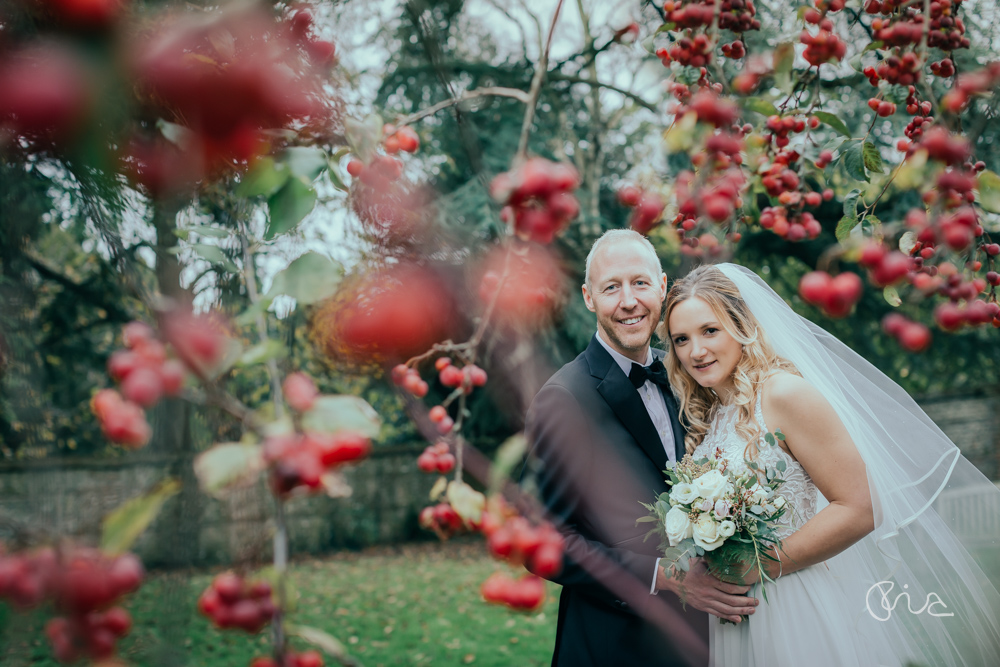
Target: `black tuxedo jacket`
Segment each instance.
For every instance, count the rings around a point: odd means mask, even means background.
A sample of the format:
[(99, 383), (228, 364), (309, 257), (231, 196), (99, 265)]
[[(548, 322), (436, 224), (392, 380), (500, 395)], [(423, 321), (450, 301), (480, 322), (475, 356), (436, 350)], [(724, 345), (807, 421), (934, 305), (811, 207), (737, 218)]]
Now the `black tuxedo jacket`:
[[(536, 395), (528, 412), (526, 429), (532, 450), (522, 481), (534, 480), (541, 499), (566, 538), (563, 570), (551, 580), (562, 585), (553, 665), (567, 667), (635, 665), (649, 667), (687, 664), (663, 635), (609, 588), (609, 582), (631, 579), (632, 588), (641, 582), (647, 594), (654, 577), (659, 541), (653, 537), (644, 542), (650, 523), (636, 524), (636, 519), (648, 513), (639, 501), (650, 502), (667, 489), (663, 473), (668, 457), (636, 388), (595, 336), (586, 351), (555, 373)], [(676, 402), (669, 389), (662, 391), (671, 420), (678, 461), (683, 455), (683, 436)], [(707, 641), (708, 616), (689, 607), (683, 618)], [(675, 595), (665, 592), (641, 604), (668, 604), (680, 610), (680, 604)], [(663, 358), (663, 352), (654, 349), (654, 357)]]

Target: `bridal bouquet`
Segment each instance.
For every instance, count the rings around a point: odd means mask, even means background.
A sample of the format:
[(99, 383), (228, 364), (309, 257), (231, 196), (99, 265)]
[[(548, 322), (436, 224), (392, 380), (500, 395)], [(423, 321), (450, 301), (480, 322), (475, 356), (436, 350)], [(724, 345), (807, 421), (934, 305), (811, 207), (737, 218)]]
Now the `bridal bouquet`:
[[(696, 460), (689, 455), (665, 471), (671, 488), (651, 504), (642, 503), (651, 513), (637, 521), (657, 524), (646, 536), (658, 535), (661, 539), (662, 564), (668, 574), (680, 580), (690, 568), (690, 557), (703, 556), (713, 574), (727, 581), (740, 582), (748, 572), (756, 569), (761, 581), (771, 581), (764, 566), (765, 561), (775, 561), (769, 546), (781, 544), (777, 534), (779, 521), (789, 509), (786, 499), (777, 491), (784, 481), (781, 476), (785, 469), (784, 461), (763, 468), (753, 461), (748, 461), (743, 469), (734, 471), (720, 451)], [(780, 431), (764, 435), (766, 442), (772, 446), (784, 438)]]

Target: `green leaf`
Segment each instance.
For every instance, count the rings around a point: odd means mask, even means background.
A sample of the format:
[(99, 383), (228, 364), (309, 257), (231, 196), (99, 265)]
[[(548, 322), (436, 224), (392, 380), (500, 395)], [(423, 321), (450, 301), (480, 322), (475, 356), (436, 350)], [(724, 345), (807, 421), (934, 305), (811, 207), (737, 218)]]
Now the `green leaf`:
[(882, 158), (877, 146), (871, 142), (865, 141), (862, 146), (862, 151), (864, 166), (868, 171), (881, 174), (884, 173), (884, 168)]
[(283, 162), (287, 164), (289, 169), (293, 175), (303, 179), (307, 182), (313, 182), (328, 166), (327, 157), (322, 149), (314, 147), (297, 146), (288, 148), (283, 155)]
[(175, 479), (166, 479), (157, 484), (152, 490), (141, 496), (128, 500), (104, 517), (102, 524), (101, 550), (114, 555), (121, 554), (129, 550), (135, 541), (155, 519), (166, 501), (180, 491), (181, 483)]
[(271, 196), (281, 188), (289, 179), (289, 169), (285, 164), (277, 163), (270, 157), (265, 157), (258, 160), (244, 177), (236, 189), (236, 194), (241, 197)]
[(785, 436), (780, 429), (776, 429), (774, 432), (774, 436), (779, 440), (783, 441), (786, 439)]
[(219, 265), (231, 273), (238, 273), (239, 269), (223, 252), (218, 246), (203, 244), (194, 244), (188, 247), (198, 255), (211, 263)]
[(780, 460), (776, 463), (776, 467), (779, 472), (784, 472), (786, 469), (786, 464), (784, 460)]
[(780, 114), (773, 103), (758, 97), (749, 97), (742, 100), (741, 105), (746, 109), (757, 113), (766, 117)]
[(766, 433), (764, 437), (765, 437), (765, 440), (769, 445), (774, 446), (776, 443), (775, 437), (770, 433)]
[(897, 291), (894, 287), (886, 287), (883, 291), (883, 297), (888, 304), (893, 307), (898, 307), (903, 303)]
[(845, 216), (839, 221), (835, 231), (835, 235), (838, 241), (841, 242), (845, 241), (858, 223), (858, 219), (856, 217), (850, 218), (852, 217)]
[(349, 117), (344, 120), (346, 139), (353, 152), (365, 163), (369, 163), (374, 156), (376, 149), (382, 138), (383, 121), (376, 113), (361, 121)]
[(344, 270), (341, 264), (315, 252), (310, 252), (299, 257), (286, 268), (275, 276), (267, 295), (272, 298), (277, 295), (284, 294), (295, 298), (299, 304), (308, 305), (323, 300), (334, 293), (342, 280)]
[(295, 228), (314, 208), (317, 198), (315, 190), (308, 184), (299, 178), (289, 178), (287, 182), (275, 193), (268, 199), (269, 219), (265, 235), (266, 240), (272, 239), (276, 236), (287, 232)]
[(280, 341), (272, 339), (269, 339), (246, 350), (235, 365), (243, 367), (263, 363), (275, 359), (284, 358), (288, 353), (287, 345)]
[(880, 40), (875, 40), (866, 45), (862, 52), (863, 53), (884, 48), (884, 42)]
[(326, 632), (317, 628), (293, 624), (285, 624), (285, 630), (288, 635), (297, 637), (321, 650), (331, 657), (341, 661), (347, 657), (347, 653), (345, 648), (341, 642)]
[(984, 170), (977, 176), (977, 187), (979, 194), (979, 201), (982, 208), (993, 213), (1000, 213), (1000, 177), (995, 172), (988, 170)]
[(498, 449), (490, 470), (489, 490), (491, 494), (499, 490), (510, 474), (521, 462), (527, 449), (528, 443), (523, 434), (519, 433), (507, 439)]
[(841, 134), (849, 138), (851, 137), (851, 132), (841, 119), (835, 115), (831, 113), (823, 111), (813, 111), (812, 115), (816, 116), (819, 120)]
[(848, 176), (856, 180), (868, 182), (869, 178), (866, 172), (862, 144), (861, 142), (852, 142), (852, 145), (845, 150), (843, 160), (844, 166)]
[(857, 203), (861, 193), (861, 189), (852, 189), (845, 197), (843, 201), (843, 214), (847, 217), (857, 219)]
[(218, 497), (224, 495), (228, 489), (251, 485), (258, 479), (259, 475), (266, 467), (261, 446), (247, 443), (222, 443), (213, 446), (196, 457), (194, 461), (194, 471), (201, 488), (206, 494)]
[(378, 437), (381, 424), (379, 416), (369, 404), (359, 397), (346, 395), (324, 395), (317, 399), (312, 408), (302, 416), (302, 425), (304, 429), (327, 433), (350, 432), (371, 438)]
[(484, 495), (464, 482), (454, 480), (448, 483), (446, 494), (446, 499), (458, 515), (468, 524), (478, 524), (482, 519), (482, 513), (485, 506), (486, 499)]

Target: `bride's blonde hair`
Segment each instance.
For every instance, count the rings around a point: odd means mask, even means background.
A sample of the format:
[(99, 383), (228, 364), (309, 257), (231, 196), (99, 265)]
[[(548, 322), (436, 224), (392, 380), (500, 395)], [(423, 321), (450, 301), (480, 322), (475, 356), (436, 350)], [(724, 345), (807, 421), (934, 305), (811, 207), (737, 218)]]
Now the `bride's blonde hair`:
[(709, 305), (723, 327), (742, 347), (742, 355), (733, 372), (735, 391), (734, 403), (739, 407), (735, 430), (748, 443), (743, 456), (748, 460), (756, 459), (758, 439), (763, 435), (754, 415), (755, 406), (766, 379), (778, 369), (799, 375), (794, 365), (777, 355), (769, 343), (763, 331), (733, 282), (714, 266), (700, 266), (673, 284), (666, 298), (665, 317), (659, 328), (659, 336), (671, 347), (666, 360), (672, 387), (680, 399), (680, 411), (686, 424), (685, 448), (688, 453), (693, 452), (706, 436), (711, 421), (720, 403), (718, 396), (710, 389), (701, 386), (685, 370), (676, 355), (668, 328), (670, 315), (676, 306), (691, 298), (698, 298)]

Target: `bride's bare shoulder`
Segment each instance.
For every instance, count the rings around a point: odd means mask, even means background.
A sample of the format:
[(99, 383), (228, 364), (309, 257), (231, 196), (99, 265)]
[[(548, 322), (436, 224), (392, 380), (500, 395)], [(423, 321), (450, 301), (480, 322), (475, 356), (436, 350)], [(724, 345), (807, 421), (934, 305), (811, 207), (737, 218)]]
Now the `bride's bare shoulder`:
[(765, 379), (763, 387), (764, 401), (779, 409), (784, 409), (794, 406), (801, 406), (818, 400), (823, 400), (821, 395), (812, 384), (800, 376), (784, 370), (776, 370)]

